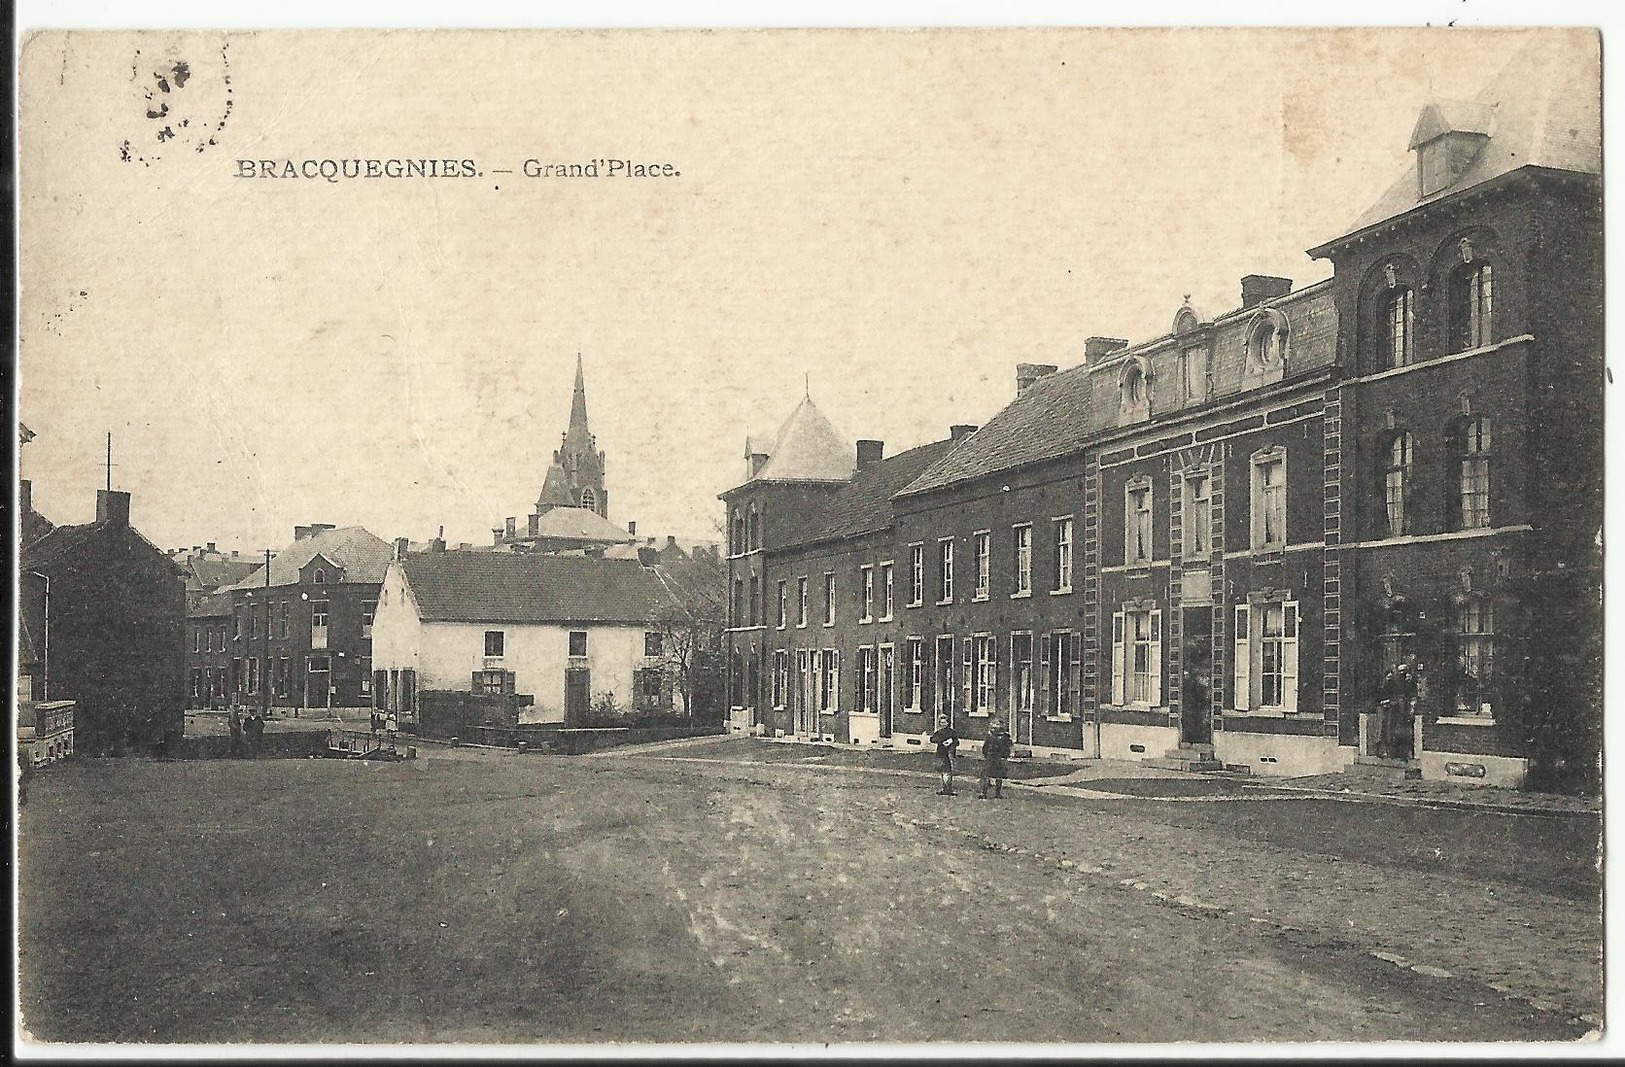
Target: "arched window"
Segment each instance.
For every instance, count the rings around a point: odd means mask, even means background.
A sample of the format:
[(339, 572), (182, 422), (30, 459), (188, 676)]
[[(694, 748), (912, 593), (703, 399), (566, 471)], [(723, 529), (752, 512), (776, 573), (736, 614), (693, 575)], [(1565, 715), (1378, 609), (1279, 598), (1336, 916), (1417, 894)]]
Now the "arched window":
[(737, 555), (745, 552), (745, 520), (742, 513), (736, 513), (733, 525), (733, 534), (731, 548), (733, 554)]
[(760, 548), (760, 524), (759, 515), (753, 505), (749, 515), (746, 550), (754, 550)]
[(1452, 528), (1459, 530), (1486, 528), (1491, 525), (1490, 506), (1491, 451), (1492, 441), (1491, 421), (1487, 418), (1467, 416), (1454, 421), (1447, 438), (1447, 447), (1453, 474), (1450, 486), (1449, 514)]
[(584, 487), (581, 492), (581, 506), (586, 509), (596, 511), (597, 507), (597, 498), (594, 490), (590, 487)]
[(326, 580), (325, 570), (322, 568), (318, 568), (314, 571), (313, 578), (313, 584), (325, 584)]
[(1413, 361), (1415, 300), (1413, 290), (1407, 287), (1399, 287), (1390, 291), (1385, 307), (1385, 318), (1384, 351), (1386, 366), (1391, 369), (1408, 365)]
[(1493, 715), (1492, 689), (1494, 674), (1494, 623), (1493, 606), (1487, 601), (1475, 596), (1464, 600), (1458, 605), (1456, 617), (1457, 669), (1451, 696), (1455, 715), (1489, 717)]
[(1400, 536), (1410, 533), (1411, 525), (1408, 492), (1411, 471), (1413, 443), (1411, 435), (1407, 432), (1400, 432), (1393, 437), (1389, 445), (1384, 471), (1384, 495), (1389, 536)]
[(1464, 351), (1489, 345), (1494, 341), (1493, 320), (1493, 267), (1487, 263), (1477, 262), (1464, 264), (1451, 277), (1450, 296), (1450, 328), (1455, 351)]
[(1150, 417), (1151, 372), (1149, 363), (1143, 357), (1132, 357), (1125, 360), (1119, 373), (1119, 422), (1128, 423), (1143, 421)]

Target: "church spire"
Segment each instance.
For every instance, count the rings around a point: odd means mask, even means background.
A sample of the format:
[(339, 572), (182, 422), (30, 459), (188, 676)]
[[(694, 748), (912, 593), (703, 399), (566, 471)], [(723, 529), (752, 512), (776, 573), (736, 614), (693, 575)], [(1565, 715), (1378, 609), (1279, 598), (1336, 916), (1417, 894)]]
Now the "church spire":
[(591, 435), (589, 431), (585, 396), (584, 373), (581, 353), (578, 357), (570, 419), (566, 437), (567, 442), (573, 440), (583, 447), (590, 447)]

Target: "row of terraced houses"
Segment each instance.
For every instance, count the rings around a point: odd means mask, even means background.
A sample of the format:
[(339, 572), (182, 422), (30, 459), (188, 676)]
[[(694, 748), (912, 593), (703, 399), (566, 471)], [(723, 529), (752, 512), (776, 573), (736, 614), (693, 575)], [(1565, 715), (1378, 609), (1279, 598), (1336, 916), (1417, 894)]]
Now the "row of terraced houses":
[(918, 744), (941, 716), (973, 735), (997, 716), (1032, 753), (1222, 764), (1262, 774), (1316, 774), (1370, 761), (1506, 784), (1592, 776), (1601, 746), (1602, 306), (1600, 133), (1595, 74), (1534, 44), (1475, 100), (1429, 102), (1414, 127), (1411, 163), (1386, 194), (1343, 233), (1309, 250), (1334, 276), (1295, 292), (1287, 278), (1245, 277), (1239, 307), (1220, 314), (1178, 305), (1167, 334), (1139, 343), (1090, 337), (1076, 366), (1018, 365), (1015, 398), (987, 423), (887, 458), (881, 441), (847, 442), (808, 397), (771, 441), (748, 442), (746, 480), (724, 493), (730, 530), (729, 698), (732, 729), (863, 743)]

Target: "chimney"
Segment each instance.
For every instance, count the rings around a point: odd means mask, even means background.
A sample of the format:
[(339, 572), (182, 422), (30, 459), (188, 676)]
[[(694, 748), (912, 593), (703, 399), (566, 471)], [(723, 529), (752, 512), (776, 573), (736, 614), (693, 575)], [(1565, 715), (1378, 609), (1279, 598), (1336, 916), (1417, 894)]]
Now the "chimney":
[(505, 521), (505, 533), (507, 538), (512, 539), (516, 536), (516, 517), (507, 517)]
[(130, 494), (126, 492), (105, 490), (97, 490), (97, 522), (117, 526), (129, 526)]
[(208, 542), (206, 545), (206, 549), (209, 553), (213, 553), (217, 552), (217, 542)]
[(1052, 365), (1044, 365), (1023, 363), (1016, 366), (1016, 395), (1019, 396), (1044, 376), (1055, 373), (1059, 367)]
[(974, 433), (978, 428), (978, 426), (969, 424), (958, 424), (950, 426), (950, 436), (952, 441), (957, 444)]
[(1260, 275), (1248, 275), (1241, 278), (1241, 308), (1246, 309), (1289, 294), (1292, 288), (1292, 279)]
[(884, 442), (877, 440), (858, 440), (856, 447), (856, 463), (857, 469), (861, 470), (881, 461), (884, 451)]
[(232, 550), (230, 555), (233, 560), (239, 559), (240, 555), (240, 550)]
[(667, 535), (666, 542), (666, 547), (670, 548), (676, 546), (676, 540), (675, 535)]
[(532, 537), (537, 536), (539, 529), (540, 512), (528, 516), (528, 535)]
[(503, 531), (502, 527), (492, 527), (493, 541), (493, 546), (500, 546), (503, 541)]
[(629, 535), (636, 536), (637, 528), (635, 521), (629, 520), (626, 525), (626, 529)]
[(19, 480), (19, 505), (22, 513), (26, 514), (32, 511), (31, 496), (31, 480), (25, 479)]
[(305, 526), (295, 526), (295, 541), (301, 540), (336, 528), (333, 524), (318, 523)]
[(438, 536), (435, 538), (431, 539), (428, 545), (428, 551), (434, 553), (441, 553), (445, 551), (446, 547), (446, 543), (442, 537)]
[(1126, 348), (1130, 342), (1126, 339), (1096, 336), (1085, 338), (1084, 347), (1084, 365), (1093, 365), (1110, 353)]
[(394, 541), (394, 550), (393, 559), (397, 561), (403, 560), (408, 551), (409, 540), (405, 537), (397, 537)]

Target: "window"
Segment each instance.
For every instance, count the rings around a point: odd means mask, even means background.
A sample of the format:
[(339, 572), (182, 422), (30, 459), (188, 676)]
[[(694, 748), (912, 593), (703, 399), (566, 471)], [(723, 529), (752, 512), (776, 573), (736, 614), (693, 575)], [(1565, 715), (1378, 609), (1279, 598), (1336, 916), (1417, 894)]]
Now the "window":
[(194, 653), (203, 651), (203, 632), (201, 627), (193, 627), (193, 649)]
[(938, 604), (950, 604), (954, 598), (954, 556), (952, 539), (940, 539), (939, 544), (939, 589)]
[(894, 615), (895, 597), (894, 565), (890, 562), (880, 565), (881, 620), (890, 620)]
[(965, 683), (969, 691), (967, 703), (970, 713), (974, 715), (989, 715), (994, 709), (997, 669), (997, 656), (994, 638), (989, 635), (977, 635), (966, 639)]
[(1055, 520), (1055, 560), (1054, 591), (1065, 592), (1072, 588), (1072, 552), (1074, 527), (1072, 517)]
[(923, 603), (924, 583), (924, 566), (925, 550), (923, 544), (911, 545), (910, 556), (909, 585), (909, 605), (918, 606)]
[(643, 654), (645, 658), (658, 658), (664, 655), (664, 633), (657, 631), (646, 631), (644, 639), (644, 650)]
[(1298, 604), (1290, 601), (1265, 601), (1235, 606), (1234, 645), (1234, 705), (1237, 711), (1254, 710), (1292, 712), (1297, 710), (1298, 640)]
[(475, 694), (498, 695), (514, 693), (514, 672), (496, 669), (473, 671), (472, 690)]
[(1407, 495), (1412, 463), (1412, 436), (1407, 432), (1401, 432), (1394, 436), (1389, 445), (1384, 472), (1384, 492), (1388, 535), (1397, 537), (1410, 533), (1411, 527)]
[(1152, 560), (1153, 542), (1152, 489), (1148, 480), (1138, 479), (1128, 483), (1125, 488), (1125, 563), (1129, 565), (1146, 564)]
[(1489, 497), (1492, 435), (1490, 419), (1482, 417), (1460, 419), (1452, 426), (1448, 441), (1448, 450), (1456, 470), (1452, 490), (1455, 497), (1451, 511), (1453, 528), (1461, 530), (1487, 528), (1491, 525)]
[(1161, 670), (1161, 611), (1147, 608), (1126, 608), (1113, 616), (1113, 700), (1115, 704), (1148, 707), (1160, 706), (1162, 701)]
[[(203, 673), (201, 668), (194, 667), (190, 669), (190, 695), (194, 698), (200, 698), (203, 694)], [(18, 699), (27, 699), (27, 697), (20, 694)], [(25, 679), (29, 677), (25, 675)]]
[(568, 655), (572, 657), (584, 657), (588, 655), (588, 635), (586, 631), (573, 630), (568, 633)]
[(877, 710), (876, 698), (878, 666), (876, 649), (872, 647), (863, 647), (858, 649), (858, 669), (859, 673), (858, 712), (871, 713)]
[(278, 681), (276, 691), (278, 697), (289, 697), (293, 673), (291, 658), (283, 657), (279, 662)]
[(748, 516), (747, 541), (747, 550), (755, 550), (760, 548), (760, 518), (756, 509), (753, 505)]
[(937, 710), (944, 714), (951, 714), (953, 687), (952, 667), (954, 660), (954, 638), (950, 635), (941, 635), (936, 638), (935, 669), (935, 697)]
[[(249, 639), (257, 639), (259, 632), (259, 606), (251, 603), (248, 607)], [(267, 613), (269, 610), (269, 605), (267, 605)], [(269, 630), (266, 635), (269, 636)]]
[(861, 578), (861, 592), (862, 606), (860, 622), (869, 622), (873, 620), (873, 612), (875, 587), (873, 566), (864, 566), (860, 568)]
[(324, 568), (316, 568), (313, 574), (313, 584), (326, 584), (326, 574)]
[(973, 599), (986, 599), (990, 592), (990, 570), (991, 556), (989, 532), (979, 532), (974, 535), (975, 569)]
[(828, 626), (833, 626), (835, 622), (836, 608), (836, 574), (826, 572), (824, 579), (824, 612), (823, 625)]
[(234, 691), (240, 692), (243, 688), (244, 680), (244, 667), (242, 659), (233, 657), (231, 671), (231, 678)]
[(787, 581), (779, 580), (777, 584), (777, 628), (784, 629), (788, 626), (788, 596)]
[(1211, 551), (1211, 478), (1205, 471), (1186, 475), (1183, 484), (1184, 496), (1182, 522), (1183, 556), (1187, 559), (1207, 558)]
[(1248, 343), (1249, 361), (1255, 369), (1276, 367), (1281, 364), (1286, 342), (1285, 319), (1279, 312), (1268, 311), (1260, 315), (1249, 336)]
[(1014, 595), (1031, 595), (1031, 586), (1033, 545), (1032, 538), (1033, 530), (1030, 524), (1013, 527), (1015, 582)]
[(804, 576), (797, 579), (797, 600), (798, 604), (797, 627), (806, 627), (808, 620), (808, 578)]
[(1385, 358), (1387, 367), (1396, 368), (1408, 365), (1413, 361), (1414, 327), (1414, 293), (1409, 287), (1393, 289), (1386, 303)]
[(1035, 706), (1036, 686), (1033, 657), (1033, 634), (1022, 632), (1011, 635), (1012, 697), (1011, 706), (1014, 715), (1031, 715)]
[(1493, 342), (1493, 269), (1488, 263), (1475, 265), (1469, 264), (1459, 269), (1452, 277), (1450, 296), (1452, 333), (1456, 351), (1464, 351), (1489, 345)]
[(761, 580), (759, 576), (752, 574), (749, 580), (749, 625), (754, 626), (759, 625), (761, 621)]
[(818, 698), (818, 707), (821, 712), (830, 712), (836, 710), (839, 704), (838, 692), (839, 678), (838, 650), (823, 650), (820, 654), (820, 680)]
[(325, 673), (330, 671), (330, 657), (326, 656), (311, 656), (308, 662), (308, 671), (318, 673)]
[(635, 672), (634, 690), (637, 705), (642, 708), (659, 708), (665, 703), (664, 699), (665, 681), (664, 674), (659, 668), (646, 668)]
[(505, 640), (505, 631), (497, 630), (489, 630), (484, 632), (484, 656), (490, 658), (499, 658), (504, 656)]
[(1180, 354), (1180, 373), (1182, 394), (1185, 404), (1198, 403), (1207, 399), (1210, 387), (1209, 352), (1205, 345), (1182, 350)]
[(311, 601), (312, 613), (311, 625), (313, 629), (324, 629), (328, 626), (329, 606), (329, 601)]
[(736, 577), (733, 582), (731, 605), (731, 621), (733, 626), (739, 627), (744, 625), (744, 586), (743, 579)]
[(906, 642), (904, 664), (904, 684), (903, 707), (913, 710), (923, 710), (923, 689), (924, 671), (923, 640), (918, 637), (909, 637)]
[(594, 490), (590, 487), (584, 487), (581, 492), (581, 505), (584, 509), (596, 511), (597, 506), (597, 498)]
[(1049, 635), (1045, 668), (1046, 687), (1048, 695), (1046, 714), (1055, 718), (1070, 718), (1078, 710), (1081, 681), (1081, 644), (1076, 633), (1069, 631), (1058, 631)]
[(377, 609), (377, 601), (367, 601), (363, 603), (362, 626), (362, 634), (364, 638), (370, 637)]
[(1472, 599), (1460, 605), (1457, 611), (1457, 675), (1452, 696), (1455, 715), (1492, 718), (1494, 702), (1492, 698), (1494, 635), (1493, 607), (1488, 602)]
[(788, 690), (789, 658), (787, 650), (774, 650), (774, 659), (772, 685), (772, 703), (775, 708), (783, 708), (786, 704), (786, 695)]
[[(372, 689), (371, 657), (358, 657), (357, 663), (359, 675), (359, 690), (361, 694), (370, 696)], [(277, 676), (277, 691), (281, 690), (284, 684), (281, 678), (279, 669)]]
[(233, 640), (240, 640), (242, 637), (242, 607), (238, 606), (233, 608), (232, 636)]
[(250, 657), (247, 661), (247, 676), (245, 692), (249, 694), (258, 693), (259, 667), (260, 661), (258, 657)]
[(732, 551), (735, 556), (745, 553), (745, 521), (742, 514), (735, 514), (733, 526)]
[(1276, 447), (1255, 453), (1252, 462), (1252, 513), (1251, 532), (1253, 549), (1283, 547), (1286, 542), (1286, 456), (1284, 448)]

